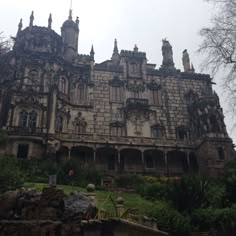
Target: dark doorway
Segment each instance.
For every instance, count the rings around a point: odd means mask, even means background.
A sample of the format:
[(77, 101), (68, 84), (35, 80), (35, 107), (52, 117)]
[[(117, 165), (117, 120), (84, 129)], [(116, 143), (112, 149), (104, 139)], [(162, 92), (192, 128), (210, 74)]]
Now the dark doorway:
[(27, 159), (28, 155), (28, 153), (29, 145), (27, 144), (19, 144), (18, 147), (17, 158), (22, 159)]

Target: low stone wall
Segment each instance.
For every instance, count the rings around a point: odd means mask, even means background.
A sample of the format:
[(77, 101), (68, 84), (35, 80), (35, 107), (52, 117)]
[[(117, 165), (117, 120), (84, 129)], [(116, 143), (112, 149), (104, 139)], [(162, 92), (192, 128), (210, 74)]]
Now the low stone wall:
[(99, 236), (103, 235), (108, 236), (155, 236), (166, 236), (169, 234), (156, 230), (140, 225), (128, 222), (128, 221), (116, 219), (111, 219), (109, 220), (95, 220), (83, 222), (75, 223), (66, 223), (58, 221), (41, 221), (37, 220), (31, 221), (0, 221), (0, 236), (62, 236)]

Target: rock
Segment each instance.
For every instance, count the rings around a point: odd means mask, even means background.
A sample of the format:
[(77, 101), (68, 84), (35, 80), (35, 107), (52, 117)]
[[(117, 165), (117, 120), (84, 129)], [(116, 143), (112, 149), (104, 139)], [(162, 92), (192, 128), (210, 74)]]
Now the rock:
[(13, 217), (15, 208), (16, 208), (17, 192), (15, 191), (9, 191), (0, 195), (0, 219), (8, 219), (12, 217)]
[(74, 192), (76, 193), (73, 193), (67, 197), (64, 198), (65, 209), (64, 211), (63, 220), (66, 221), (75, 221), (84, 219), (92, 217), (96, 214), (96, 208), (90, 201), (88, 197), (87, 197), (83, 194), (79, 192)]

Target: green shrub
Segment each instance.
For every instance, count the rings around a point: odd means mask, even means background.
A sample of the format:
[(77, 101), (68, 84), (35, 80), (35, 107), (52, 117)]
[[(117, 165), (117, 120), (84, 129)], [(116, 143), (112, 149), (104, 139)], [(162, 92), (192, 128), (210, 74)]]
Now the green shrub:
[(17, 163), (17, 160), (13, 157), (0, 157), (0, 192), (4, 192), (10, 190), (14, 190), (22, 186), (23, 186), (24, 180), (24, 178), (22, 172), (21, 172)]
[(202, 209), (195, 210), (192, 215), (192, 224), (195, 229), (199, 231), (207, 231), (211, 232), (212, 235), (224, 235), (231, 236), (236, 235), (236, 207), (231, 207), (233, 208), (228, 208), (216, 209), (212, 208)]
[(142, 197), (147, 198), (145, 199), (155, 200), (159, 200), (163, 199), (166, 195), (167, 185), (165, 183), (157, 182), (155, 183), (145, 184), (141, 185), (138, 191)]
[(167, 199), (171, 201), (174, 207), (178, 210), (182, 212), (188, 211), (192, 211), (193, 209), (203, 207), (206, 202), (206, 191), (208, 187), (208, 181), (199, 177), (193, 176), (188, 176), (182, 178), (178, 180), (174, 180), (168, 184), (167, 189)]
[(150, 217), (154, 217), (157, 221), (157, 225), (159, 229), (170, 233), (176, 236), (182, 235), (181, 236), (189, 235), (190, 229), (191, 229), (190, 224), (190, 219), (187, 217), (185, 217), (179, 213), (179, 212), (172, 208), (166, 203), (162, 202), (156, 202), (155, 207), (146, 210), (146, 214)]
[(125, 188), (129, 188), (138, 189), (140, 185), (144, 184), (144, 180), (143, 176), (137, 175), (130, 175), (132, 174), (128, 175), (129, 174), (125, 175), (120, 175), (115, 178), (115, 183), (117, 187)]

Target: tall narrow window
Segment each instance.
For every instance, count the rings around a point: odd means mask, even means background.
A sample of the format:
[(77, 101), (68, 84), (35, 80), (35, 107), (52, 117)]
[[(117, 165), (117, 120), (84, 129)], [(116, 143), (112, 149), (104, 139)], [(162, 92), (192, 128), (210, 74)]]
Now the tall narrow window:
[(153, 105), (158, 105), (156, 106), (161, 105), (161, 101), (160, 90), (152, 90), (150, 91), (151, 97), (151, 101)]
[(40, 82), (39, 75), (37, 70), (31, 70), (28, 75), (27, 84), (27, 85), (34, 86), (32, 87), (36, 90), (39, 90), (40, 88)]
[(82, 101), (87, 99), (87, 86), (83, 84), (82, 84), (78, 86), (77, 95), (78, 100), (82, 100)]
[(29, 120), (28, 127), (32, 129), (35, 129), (37, 124), (37, 114), (34, 110), (30, 112), (29, 115)]
[(59, 91), (62, 93), (66, 93), (66, 82), (64, 78), (60, 78), (59, 80), (59, 84), (58, 88), (59, 86)]
[(122, 100), (122, 87), (116, 86), (112, 86), (111, 89), (111, 101), (114, 102), (121, 102)]
[(210, 119), (211, 131), (212, 132), (220, 132), (220, 128), (219, 124), (215, 115), (211, 115)]
[(19, 117), (19, 124), (17, 124), (21, 127), (26, 127), (27, 125), (28, 113), (27, 112), (23, 110), (23, 111), (20, 112)]
[(63, 130), (63, 120), (62, 116), (58, 115), (56, 119), (56, 131), (58, 132), (62, 132)]

